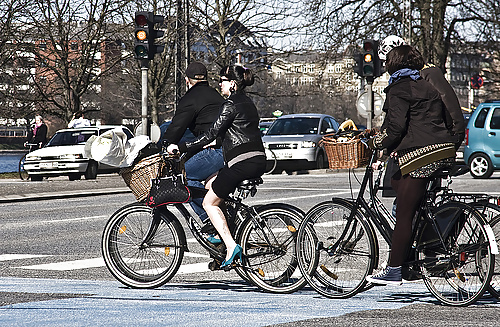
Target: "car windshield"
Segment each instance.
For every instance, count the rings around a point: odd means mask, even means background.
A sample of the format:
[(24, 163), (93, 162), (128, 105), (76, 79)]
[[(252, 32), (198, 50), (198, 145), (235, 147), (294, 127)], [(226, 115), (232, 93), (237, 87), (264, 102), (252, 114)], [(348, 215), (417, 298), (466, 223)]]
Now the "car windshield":
[(317, 134), (318, 132), (319, 118), (302, 118), (297, 117), (293, 118), (284, 118), (276, 120), (274, 124), (270, 127), (266, 134), (267, 135), (294, 135)]
[(97, 130), (80, 130), (78, 131), (67, 131), (57, 132), (49, 141), (46, 146), (57, 146), (74, 145), (84, 143), (93, 135), (97, 135)]

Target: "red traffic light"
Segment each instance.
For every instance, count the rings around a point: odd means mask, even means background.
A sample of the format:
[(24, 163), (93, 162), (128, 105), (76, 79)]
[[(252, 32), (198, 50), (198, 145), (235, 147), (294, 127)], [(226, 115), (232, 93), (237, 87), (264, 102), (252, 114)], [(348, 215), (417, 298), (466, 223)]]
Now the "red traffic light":
[(144, 15), (140, 14), (142, 15), (136, 15), (135, 20), (136, 24), (140, 26), (146, 26), (148, 23), (148, 18)]
[(364, 52), (365, 51), (373, 51), (373, 43), (370, 41), (365, 41), (363, 45)]

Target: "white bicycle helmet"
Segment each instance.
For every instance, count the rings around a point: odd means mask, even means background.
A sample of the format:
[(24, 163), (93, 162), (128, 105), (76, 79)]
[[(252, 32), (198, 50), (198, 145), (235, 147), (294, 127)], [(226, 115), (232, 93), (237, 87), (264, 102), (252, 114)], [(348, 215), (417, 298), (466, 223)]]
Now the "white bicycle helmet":
[(389, 36), (388, 36), (379, 44), (378, 51), (379, 58), (382, 60), (386, 60), (386, 56), (389, 51), (396, 47), (403, 45), (407, 44), (406, 43), (401, 37), (395, 35), (391, 35)]

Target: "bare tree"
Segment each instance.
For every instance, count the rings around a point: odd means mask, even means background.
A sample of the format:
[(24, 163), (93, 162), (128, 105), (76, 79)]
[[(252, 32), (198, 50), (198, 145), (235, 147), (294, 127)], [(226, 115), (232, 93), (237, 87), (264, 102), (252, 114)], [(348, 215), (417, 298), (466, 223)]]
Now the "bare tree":
[[(192, 3), (193, 12), (191, 25), (193, 33), (192, 38), (197, 41), (205, 44), (208, 58), (219, 67), (230, 64), (238, 54), (245, 50), (245, 41), (250, 40), (253, 49), (261, 47), (266, 49), (274, 44), (268, 44), (268, 40), (283, 40), (293, 34), (301, 25), (293, 18), (299, 15), (298, 9), (301, 5), (301, 1), (295, 0), (283, 1), (273, 0), (269, 1), (259, 0), (245, 0), (241, 1), (229, 0), (224, 1), (216, 0), (197, 0)], [(255, 63), (260, 61), (263, 57), (253, 55), (252, 61)]]
[(500, 19), (500, 9), (497, 0), (468, 1), (464, 0), (451, 1), (447, 0), (417, 0), (413, 1), (405, 0), (340, 0), (335, 2), (320, 0), (307, 0), (309, 16), (307, 15), (314, 28), (309, 30), (311, 40), (317, 46), (324, 45), (332, 49), (341, 49), (350, 44), (357, 44), (364, 38), (380, 39), (391, 34), (395, 34), (405, 37), (421, 51), (426, 61), (432, 62), (444, 70), (447, 57), (452, 45), (467, 42), (480, 42), (485, 49), (492, 50), (498, 50)]
[(99, 108), (99, 101), (102, 90), (100, 82), (103, 77), (115, 73), (122, 60), (122, 41), (120, 37), (123, 26), (122, 10), (128, 2), (119, 0), (114, 1), (86, 0), (67, 0), (59, 1), (35, 0), (30, 1), (25, 13), (23, 25), (18, 29), (23, 32), (16, 37), (17, 49), (20, 53), (29, 54), (33, 61), (29, 79), (30, 91), (23, 100), (35, 102), (37, 107), (47, 113), (68, 121), (73, 113), (87, 108), (87, 106)]

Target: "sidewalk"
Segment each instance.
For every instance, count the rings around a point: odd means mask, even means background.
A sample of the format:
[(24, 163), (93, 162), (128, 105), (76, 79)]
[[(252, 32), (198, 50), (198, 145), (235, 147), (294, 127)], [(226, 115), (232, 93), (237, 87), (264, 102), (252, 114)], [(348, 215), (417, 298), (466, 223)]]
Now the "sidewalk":
[(69, 181), (67, 177), (57, 177), (45, 179), (41, 182), (23, 181), (15, 179), (0, 179), (0, 203), (23, 201), (27, 201), (44, 200), (65, 197), (76, 197), (96, 195), (124, 193), (131, 192), (124, 182), (121, 176), (117, 174), (103, 174), (97, 176), (96, 180), (85, 180)]

